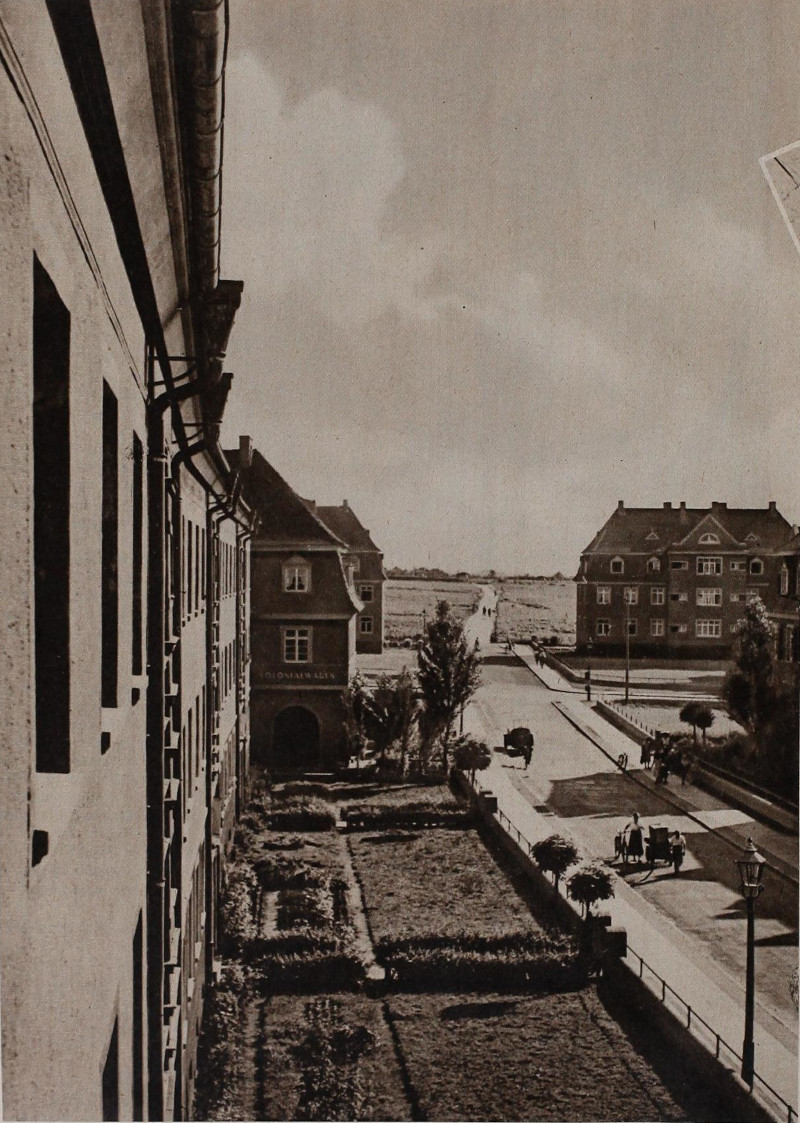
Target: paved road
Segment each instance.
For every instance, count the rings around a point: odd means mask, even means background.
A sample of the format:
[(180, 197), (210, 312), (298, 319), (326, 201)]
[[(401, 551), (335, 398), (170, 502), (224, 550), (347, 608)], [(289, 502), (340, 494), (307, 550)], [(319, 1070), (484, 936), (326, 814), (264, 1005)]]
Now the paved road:
[(464, 623), (464, 631), (471, 644), (477, 640), (482, 650), (489, 648), (496, 619), (497, 594), (492, 585), (480, 585), (481, 597), (476, 610)]
[[(533, 728), (536, 738), (534, 760), (528, 773), (502, 755), (496, 755), (491, 769), (501, 769), (528, 803), (565, 821), (583, 853), (613, 863), (613, 837), (637, 809), (646, 825), (655, 821), (683, 831), (687, 841), (687, 860), (678, 879), (665, 866), (648, 875), (646, 869), (620, 871), (644, 909), (653, 908), (690, 938), (699, 958), (709, 956), (728, 978), (732, 994), (742, 990), (745, 967), (745, 920), (733, 850), (723, 839), (667, 804), (657, 791), (640, 789), (563, 716), (553, 703), (554, 696), (523, 666), (513, 663), (494, 645), (483, 668), (483, 684), (466, 714), (465, 725), (494, 745), (502, 743), (502, 733), (512, 725), (523, 724)], [(790, 996), (789, 979), (798, 962), (797, 885), (773, 874), (757, 906), (756, 982), (758, 1015), (787, 1046), (796, 1049), (797, 1013)], [(731, 826), (745, 818), (735, 809), (719, 808), (707, 820), (710, 826)]]

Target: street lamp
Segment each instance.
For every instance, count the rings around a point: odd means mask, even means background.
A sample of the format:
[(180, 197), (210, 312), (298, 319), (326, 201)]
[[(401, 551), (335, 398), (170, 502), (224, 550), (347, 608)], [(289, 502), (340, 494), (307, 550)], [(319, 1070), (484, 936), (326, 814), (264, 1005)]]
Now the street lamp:
[(423, 640), (425, 636), (426, 625), (427, 613), (423, 607), (422, 614), (422, 620)]
[(587, 657), (586, 680), (586, 687), (587, 701), (591, 703), (591, 659), (593, 648), (593, 641), (590, 635), (586, 643)]
[(625, 691), (624, 699), (626, 705), (629, 700), (629, 684), (630, 662), (630, 602), (628, 588), (623, 588), (623, 594), (625, 605)]
[(745, 1008), (745, 1032), (744, 1037), (741, 1076), (752, 1090), (754, 1077), (754, 909), (755, 901), (764, 888), (761, 881), (766, 861), (758, 852), (751, 838), (749, 838), (742, 857), (736, 860), (739, 871), (742, 893), (746, 901), (747, 913), (746, 1003)]

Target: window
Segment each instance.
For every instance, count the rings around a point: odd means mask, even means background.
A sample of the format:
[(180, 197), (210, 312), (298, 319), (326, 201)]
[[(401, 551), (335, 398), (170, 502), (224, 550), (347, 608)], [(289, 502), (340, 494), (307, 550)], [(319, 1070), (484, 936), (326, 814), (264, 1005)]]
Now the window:
[(763, 561), (759, 558), (753, 558), (750, 562), (750, 573), (754, 575), (761, 575), (764, 571), (764, 566)]
[(132, 535), (132, 571), (131, 610), (132, 614), (131, 647), (131, 671), (134, 676), (142, 674), (143, 608), (142, 583), (143, 567), (143, 445), (137, 434), (133, 432), (132, 445), (133, 474)]
[(362, 634), (371, 634), (373, 630), (373, 621), (371, 617), (367, 616), (360, 617), (360, 630)]
[(687, 624), (670, 624), (670, 634), (686, 634), (687, 630)]
[(627, 632), (628, 636), (636, 636), (638, 632), (638, 620), (629, 620), (626, 622), (627, 628)]
[(707, 557), (701, 556), (697, 558), (696, 567), (696, 571), (698, 575), (718, 575), (722, 573), (722, 557)]
[(650, 595), (650, 601), (652, 605), (663, 605), (665, 602), (665, 587), (654, 587), (651, 588)]
[(598, 604), (607, 605), (611, 603), (611, 586), (597, 586), (596, 599)]
[(659, 558), (655, 557), (652, 557), (648, 560), (647, 567), (648, 572), (652, 572), (656, 573), (661, 571), (661, 563)]
[(650, 634), (654, 637), (663, 637), (665, 633), (664, 619), (651, 619), (650, 624)]
[(741, 593), (730, 593), (730, 603), (736, 603), (745, 600), (745, 594)]
[(618, 574), (624, 573), (624, 562), (622, 558), (616, 557), (610, 561), (610, 569), (611, 573)]
[(688, 560), (684, 559), (673, 559), (670, 563), (670, 568), (673, 570), (688, 570)]
[(696, 604), (699, 606), (720, 606), (722, 603), (722, 588), (698, 588), (696, 591)]
[(746, 561), (740, 559), (736, 560), (730, 560), (730, 572), (746, 572)]
[(304, 561), (292, 559), (283, 566), (283, 589), (288, 592), (303, 593), (310, 591), (310, 565)]
[(699, 540), (699, 544), (704, 545), (720, 545), (720, 538), (714, 533), (704, 533)]
[(103, 386), (102, 441), (102, 513), (101, 554), (102, 576), (101, 618), (101, 706), (116, 707), (117, 700), (119, 610), (118, 593), (118, 402), (105, 380)]
[(747, 589), (744, 595), (744, 598), (747, 603), (751, 603), (755, 600), (759, 598), (759, 593), (757, 589)]
[(363, 584), (359, 586), (359, 598), (365, 603), (373, 602), (373, 586), (370, 584)]
[(283, 630), (284, 661), (290, 663), (308, 663), (311, 659), (311, 629), (307, 627), (297, 628), (287, 628)]
[(684, 591), (685, 592), (671, 592), (669, 598), (671, 602), (675, 602), (684, 603), (688, 602), (688, 593)]
[(611, 632), (611, 622), (607, 619), (599, 619), (596, 623), (596, 634), (599, 636), (609, 636)]
[(36, 744), (36, 770), (43, 772), (68, 773), (70, 769), (70, 520), (70, 316), (49, 276), (34, 257), (33, 286), (33, 500), (34, 632)]
[(695, 623), (695, 633), (698, 638), (719, 638), (721, 635), (721, 620), (697, 620)]
[(788, 567), (784, 564), (781, 569), (780, 576), (780, 594), (783, 596), (787, 596), (789, 592), (789, 572)]
[(624, 590), (624, 603), (630, 606), (638, 604), (638, 587), (634, 586), (627, 586)]

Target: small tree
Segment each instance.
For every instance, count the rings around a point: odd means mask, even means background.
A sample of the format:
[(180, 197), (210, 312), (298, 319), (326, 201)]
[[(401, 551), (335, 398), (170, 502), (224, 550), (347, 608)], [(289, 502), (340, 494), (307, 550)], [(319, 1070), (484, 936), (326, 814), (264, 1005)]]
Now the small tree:
[(597, 865), (588, 865), (578, 870), (570, 876), (567, 885), (568, 896), (581, 904), (584, 917), (588, 917), (592, 907), (597, 901), (606, 900), (614, 896), (614, 886), (612, 876), (608, 871)]
[(381, 675), (373, 691), (364, 695), (364, 723), (368, 736), (374, 743), (382, 764), (390, 745), (400, 742), (401, 769), (405, 770), (409, 737), (416, 717), (417, 707), (411, 674), (406, 669), (397, 677)]
[(775, 698), (774, 681), (774, 627), (768, 617), (766, 609), (760, 598), (756, 597), (746, 605), (745, 614), (734, 627), (737, 638), (737, 650), (734, 668), (729, 671), (723, 683), (722, 692), (730, 716), (747, 728), (749, 732), (756, 734), (769, 716)]
[(558, 883), (568, 868), (578, 860), (578, 850), (572, 842), (557, 834), (548, 837), (534, 844), (532, 852), (535, 861), (543, 871), (552, 874), (556, 891), (558, 891)]
[(492, 756), (491, 751), (485, 742), (480, 741), (469, 735), (463, 735), (456, 739), (453, 746), (453, 759), (454, 767), (469, 774), (470, 783), (474, 786), (476, 771), (482, 771), (489, 767)]
[(697, 715), (699, 708), (699, 703), (696, 701), (689, 701), (681, 708), (679, 716), (681, 721), (692, 726), (693, 732), (693, 738), (696, 745), (697, 742)]
[(705, 744), (707, 731), (713, 726), (715, 719), (715, 715), (710, 705), (701, 702), (697, 707), (695, 714), (695, 726), (702, 731), (703, 741)]
[(429, 747), (440, 737), (442, 746), (442, 766), (446, 770), (454, 723), (459, 710), (470, 700), (480, 684), (479, 654), (477, 644), (470, 646), (461, 624), (454, 618), (446, 601), (440, 601), (437, 605), (435, 618), (426, 625), (424, 640), (417, 653), (418, 665), (417, 680), (423, 703), (423, 710), (420, 716), (420, 729), (424, 740)]
[(355, 756), (360, 760), (363, 756), (369, 742), (368, 732), (366, 727), (368, 704), (368, 696), (364, 683), (358, 673), (350, 681), (343, 693), (342, 698), (345, 714), (344, 729), (348, 752), (351, 756)]

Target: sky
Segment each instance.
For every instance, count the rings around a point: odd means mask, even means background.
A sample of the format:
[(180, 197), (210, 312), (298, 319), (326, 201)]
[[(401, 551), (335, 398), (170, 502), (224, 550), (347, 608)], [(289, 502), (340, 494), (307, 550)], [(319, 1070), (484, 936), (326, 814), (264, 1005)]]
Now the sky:
[(223, 181), (222, 272), (246, 283), (226, 362), (235, 378), (223, 434), (231, 443), (243, 432), (299, 493), (327, 505), (347, 500), (385, 554), (386, 564), (515, 573), (575, 573), (581, 552), (621, 499), (629, 506), (691, 505), (765, 506), (771, 498), (790, 522), (800, 521), (796, 448), (800, 439), (796, 334), (800, 308), (800, 260), (758, 161), (760, 157), (800, 138), (800, 72), (794, 54), (800, 19), (795, 0), (612, 0), (231, 0)]

